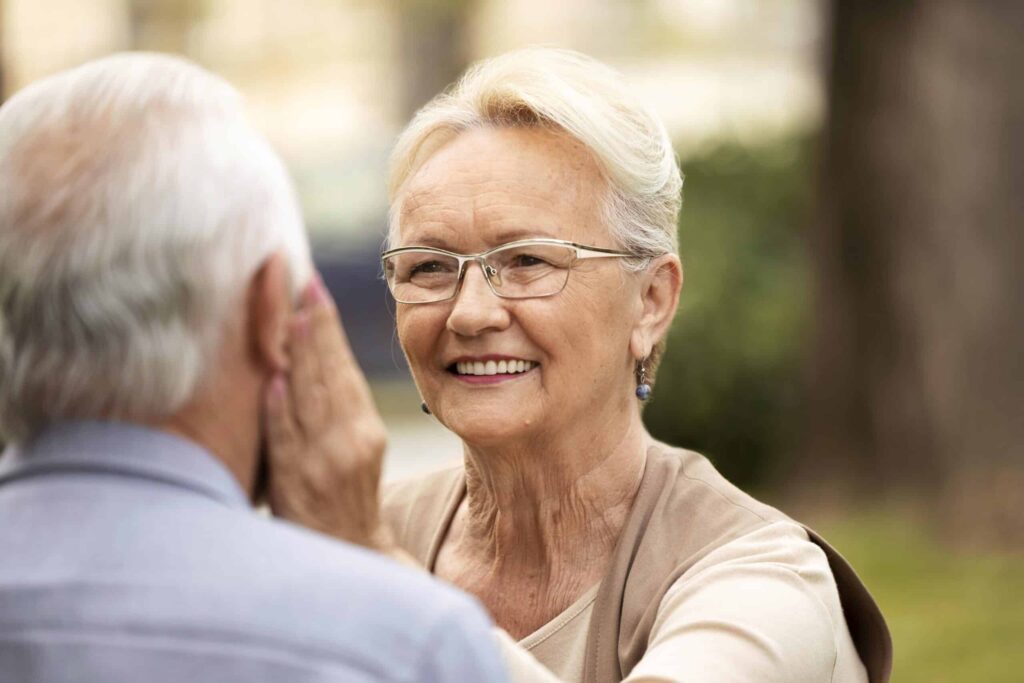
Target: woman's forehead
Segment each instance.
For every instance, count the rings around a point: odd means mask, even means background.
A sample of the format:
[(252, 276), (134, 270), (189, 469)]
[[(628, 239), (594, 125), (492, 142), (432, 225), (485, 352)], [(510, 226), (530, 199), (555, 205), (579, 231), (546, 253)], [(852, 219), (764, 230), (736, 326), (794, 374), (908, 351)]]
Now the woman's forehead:
[(462, 133), (437, 152), (410, 179), (400, 198), (400, 236), (403, 243), (443, 240), (448, 241), (475, 234), (491, 244), (534, 236), (584, 240), (596, 228), (604, 229), (602, 220), (606, 183), (595, 160), (586, 148), (567, 135), (536, 128), (482, 129)]
[(467, 180), (495, 177), (507, 178), (528, 172), (523, 181), (530, 179), (542, 182), (555, 177), (571, 178), (580, 182), (600, 183), (602, 176), (598, 162), (586, 146), (566, 133), (542, 127), (482, 127), (461, 132), (439, 148), (421, 165), (408, 181), (409, 188), (429, 189), (442, 179)]

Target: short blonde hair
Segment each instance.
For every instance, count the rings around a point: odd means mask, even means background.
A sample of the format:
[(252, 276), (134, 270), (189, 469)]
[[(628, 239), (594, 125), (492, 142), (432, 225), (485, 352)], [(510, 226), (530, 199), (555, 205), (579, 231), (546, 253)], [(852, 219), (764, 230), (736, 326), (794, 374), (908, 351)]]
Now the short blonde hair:
[(586, 55), (563, 49), (534, 47), (514, 51), (473, 65), (451, 91), (442, 93), (420, 110), (401, 135), (392, 154), (389, 183), (390, 211), (388, 244), (396, 245), (402, 186), (436, 151), (462, 131), (482, 127), (550, 126), (564, 131), (587, 147), (601, 165), (610, 186), (605, 206), (609, 229), (620, 247), (643, 258), (678, 252), (677, 222), (681, 204), (682, 176), (665, 126), (632, 96), (619, 73)]

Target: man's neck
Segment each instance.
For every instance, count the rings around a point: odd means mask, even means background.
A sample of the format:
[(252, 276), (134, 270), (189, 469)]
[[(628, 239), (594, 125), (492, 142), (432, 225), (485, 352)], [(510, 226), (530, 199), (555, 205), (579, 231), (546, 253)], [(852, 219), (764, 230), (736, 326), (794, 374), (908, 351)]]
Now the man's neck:
[(226, 402), (215, 408), (208, 401), (198, 400), (192, 402), (167, 420), (152, 425), (157, 429), (170, 433), (198, 444), (221, 462), (235, 478), (252, 501), (255, 495), (259, 452), (259, 436), (255, 429), (259, 422), (255, 415), (245, 418), (238, 414), (238, 407)]

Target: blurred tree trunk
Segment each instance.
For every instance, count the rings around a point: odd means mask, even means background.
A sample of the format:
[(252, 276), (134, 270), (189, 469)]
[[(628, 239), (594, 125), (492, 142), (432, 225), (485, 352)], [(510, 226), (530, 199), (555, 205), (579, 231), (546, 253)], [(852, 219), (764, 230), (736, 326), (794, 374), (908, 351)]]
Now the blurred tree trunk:
[(130, 47), (134, 50), (148, 50), (173, 53), (184, 55), (189, 53), (189, 33), (193, 25), (200, 17), (205, 7), (205, 0), (130, 0), (128, 5), (130, 34)]
[(962, 538), (1024, 546), (1024, 394), (1024, 316), (1021, 309), (1024, 244), (1024, 45), (1024, 4), (1013, 0), (946, 0), (878, 2), (835, 0), (832, 10), (827, 124), (824, 138), (818, 221), (811, 238), (817, 268), (816, 347), (809, 366), (810, 428), (805, 472), (824, 481), (852, 481), (858, 492), (926, 496), (933, 505), (934, 518)]
[(7, 48), (5, 40), (5, 24), (4, 20), (5, 4), (2, 0), (0, 0), (0, 104), (5, 100), (7, 92), (7, 81), (6, 66)]
[(470, 58), (470, 20), (480, 0), (392, 0), (398, 28), (400, 95), (400, 112), (403, 121), (407, 121), (416, 111), (457, 79), (468, 65)]

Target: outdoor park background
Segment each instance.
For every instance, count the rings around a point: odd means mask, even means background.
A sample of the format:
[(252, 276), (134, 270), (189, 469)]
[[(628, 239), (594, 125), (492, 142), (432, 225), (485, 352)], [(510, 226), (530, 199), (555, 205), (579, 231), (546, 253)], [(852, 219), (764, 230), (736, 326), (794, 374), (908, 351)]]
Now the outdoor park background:
[(422, 413), (404, 367), (376, 257), (384, 231), (386, 154), (402, 123), (473, 60), (527, 44), (552, 44), (583, 50), (619, 68), (665, 121), (675, 141), (686, 177), (680, 239), (686, 275), (682, 302), (647, 421), (660, 438), (707, 453), (729, 477), (822, 531), (856, 566), (889, 618), (896, 646), (896, 682), (1024, 681), (1024, 387), (1021, 259), (1024, 253), (1024, 2), (998, 1), (608, 0), (0, 0), (0, 99), (40, 76), (120, 49), (151, 49), (181, 53), (230, 79), (247, 95), (254, 119), (282, 153), (295, 177), (320, 263), (391, 430), (387, 478), (411, 475), (459, 457), (458, 441)]

